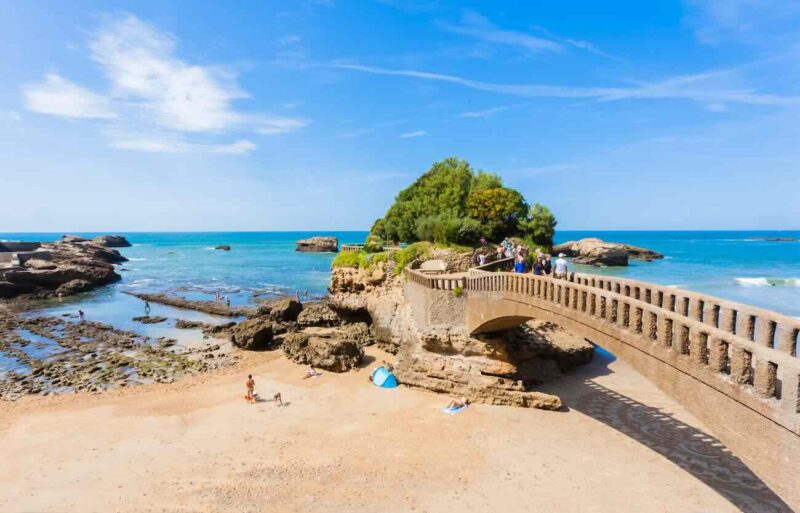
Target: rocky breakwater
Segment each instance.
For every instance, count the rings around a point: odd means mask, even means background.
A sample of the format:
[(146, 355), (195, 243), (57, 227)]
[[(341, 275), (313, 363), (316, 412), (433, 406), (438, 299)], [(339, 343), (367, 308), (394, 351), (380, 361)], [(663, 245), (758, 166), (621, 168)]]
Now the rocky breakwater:
[(37, 252), (28, 255), (21, 265), (0, 271), (0, 298), (12, 298), (20, 296), (39, 298), (54, 296), (66, 296), (90, 290), (116, 281), (122, 278), (115, 272), (114, 265), (128, 260), (117, 251), (76, 236), (65, 236), (57, 242), (43, 243)]
[(338, 252), (338, 240), (336, 237), (326, 236), (318, 236), (296, 241), (296, 251), (303, 252)]
[[(371, 320), (371, 333), (382, 348), (397, 355), (394, 372), (400, 384), (465, 397), (478, 402), (557, 410), (562, 407), (560, 397), (535, 391), (535, 386), (559, 377), (575, 366), (591, 361), (593, 349), (590, 344), (556, 326), (533, 323), (510, 331), (481, 337), (470, 336), (463, 324), (431, 328), (418, 325), (411, 305), (404, 295), (404, 276), (395, 271), (395, 263), (390, 260), (366, 269), (345, 267), (333, 269), (329, 288), (331, 306), (342, 314), (368, 316)], [(438, 253), (438, 260), (445, 263), (448, 272), (461, 272), (464, 259), (456, 255), (445, 259)], [(409, 263), (413, 269), (422, 266), (421, 259)], [(455, 294), (451, 290), (442, 293)]]
[(96, 237), (91, 241), (98, 245), (110, 248), (115, 248), (130, 247), (131, 243), (124, 237), (119, 235), (105, 235)]
[(663, 258), (662, 254), (648, 249), (615, 242), (607, 242), (597, 238), (587, 238), (575, 241), (570, 241), (557, 245), (553, 249), (554, 254), (563, 253), (567, 256), (572, 258), (574, 263), (598, 266), (627, 266), (630, 259), (646, 261), (650, 261)]

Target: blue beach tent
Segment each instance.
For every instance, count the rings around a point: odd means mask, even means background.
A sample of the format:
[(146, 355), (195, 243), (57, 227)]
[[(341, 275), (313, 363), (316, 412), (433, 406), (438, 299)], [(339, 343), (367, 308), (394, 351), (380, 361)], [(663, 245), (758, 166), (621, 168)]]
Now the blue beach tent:
[(377, 386), (384, 388), (394, 388), (398, 386), (397, 380), (394, 375), (385, 368), (386, 367), (381, 366), (374, 371), (372, 379), (372, 383)]

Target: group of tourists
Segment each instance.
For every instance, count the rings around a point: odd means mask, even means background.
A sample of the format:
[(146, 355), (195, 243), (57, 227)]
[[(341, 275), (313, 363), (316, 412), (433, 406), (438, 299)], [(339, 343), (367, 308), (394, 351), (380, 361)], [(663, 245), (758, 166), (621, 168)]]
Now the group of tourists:
[(215, 292), (215, 302), (222, 302), (226, 304), (229, 308), (231, 306), (231, 302), (230, 295), (224, 295), (218, 292)]
[[(530, 249), (527, 245), (515, 242), (506, 237), (497, 247), (495, 261), (510, 258), (514, 258), (514, 272), (519, 273), (523, 273), (530, 272), (535, 275), (544, 276), (552, 276), (558, 278), (566, 278), (568, 273), (568, 265), (563, 253), (559, 254), (557, 259), (554, 262), (550, 254), (537, 253), (531, 265), (527, 264), (531, 261), (530, 254)], [(487, 263), (487, 254), (476, 252), (475, 260), (475, 264), (481, 266)], [(485, 239), (481, 239), (482, 244), (484, 244)]]

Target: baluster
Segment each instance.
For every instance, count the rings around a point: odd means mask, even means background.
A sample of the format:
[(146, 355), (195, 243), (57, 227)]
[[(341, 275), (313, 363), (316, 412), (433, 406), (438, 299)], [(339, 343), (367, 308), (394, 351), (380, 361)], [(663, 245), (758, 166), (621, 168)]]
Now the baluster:
[(738, 335), (751, 341), (755, 340), (754, 339), (755, 333), (755, 325), (756, 317), (750, 314), (739, 312), (739, 325), (736, 332)]
[(724, 331), (733, 334), (735, 333), (736, 323), (736, 316), (737, 312), (730, 308), (726, 307), (721, 310), (720, 314), (719, 323), (719, 328)]
[(757, 333), (757, 338), (756, 342), (760, 345), (768, 347), (773, 347), (776, 328), (776, 322), (762, 316), (758, 316), (756, 321), (758, 326)]
[(727, 373), (729, 364), (728, 351), (728, 343), (717, 337), (709, 337), (708, 342), (709, 366), (713, 371), (721, 373)]
[(767, 360), (756, 362), (754, 381), (754, 386), (756, 393), (765, 398), (771, 398), (775, 396), (777, 375), (777, 364), (774, 363)]
[(747, 384), (751, 382), (751, 374), (752, 354), (748, 351), (739, 347), (734, 347), (732, 352), (731, 365), (731, 379), (738, 384)]
[(778, 350), (784, 353), (796, 356), (796, 348), (798, 333), (798, 329), (784, 325), (780, 325), (778, 332)]
[(704, 365), (708, 362), (708, 349), (707, 345), (708, 337), (707, 333), (692, 330), (690, 338), (690, 356), (693, 362)]
[(658, 329), (659, 330), (659, 334), (658, 338), (662, 347), (667, 348), (671, 348), (673, 344), (674, 335), (673, 320), (667, 317), (663, 317), (659, 319), (660, 321)]

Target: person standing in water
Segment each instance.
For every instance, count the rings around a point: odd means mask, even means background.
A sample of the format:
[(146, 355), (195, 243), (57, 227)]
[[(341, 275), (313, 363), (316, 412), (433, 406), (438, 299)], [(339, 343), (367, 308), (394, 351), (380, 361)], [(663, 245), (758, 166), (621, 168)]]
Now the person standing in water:
[(148, 301), (145, 301), (144, 307), (145, 315), (145, 316), (149, 316), (151, 309), (150, 305)]

